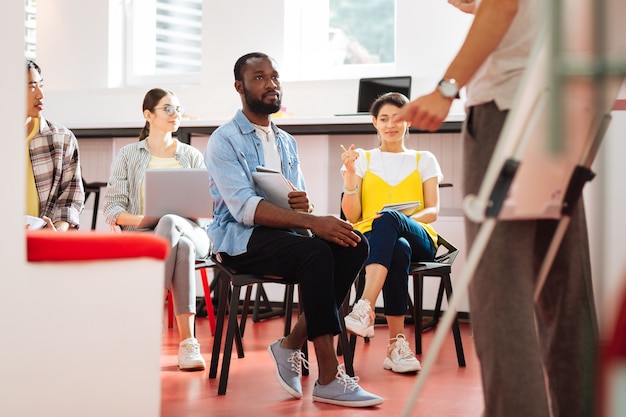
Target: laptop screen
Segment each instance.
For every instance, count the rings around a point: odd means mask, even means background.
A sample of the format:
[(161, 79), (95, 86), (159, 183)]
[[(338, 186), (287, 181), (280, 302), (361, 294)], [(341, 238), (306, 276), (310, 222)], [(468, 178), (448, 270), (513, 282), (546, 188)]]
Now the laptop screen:
[(372, 103), (381, 95), (390, 92), (398, 92), (410, 99), (411, 85), (412, 76), (398, 76), (394, 77), (361, 78), (359, 81), (358, 100), (357, 113), (369, 113)]

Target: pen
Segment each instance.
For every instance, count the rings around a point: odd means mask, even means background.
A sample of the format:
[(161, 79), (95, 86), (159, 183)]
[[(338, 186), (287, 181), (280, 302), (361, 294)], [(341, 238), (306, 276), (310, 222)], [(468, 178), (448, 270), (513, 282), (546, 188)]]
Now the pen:
[(347, 150), (342, 143), (340, 146), (343, 151), (346, 152), (347, 152)]

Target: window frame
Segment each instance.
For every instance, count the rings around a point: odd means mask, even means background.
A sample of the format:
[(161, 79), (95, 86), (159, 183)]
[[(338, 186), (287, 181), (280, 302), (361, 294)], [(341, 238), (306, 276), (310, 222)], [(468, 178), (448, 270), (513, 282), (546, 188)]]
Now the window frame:
[(394, 6), (394, 52), (395, 62), (389, 63), (355, 64), (333, 64), (328, 62), (324, 63), (330, 54), (322, 45), (328, 44), (328, 38), (330, 31), (330, 0), (317, 0), (313, 2), (308, 2), (301, 0), (284, 0), (284, 62), (281, 66), (281, 79), (288, 81), (306, 81), (348, 79), (397, 75), (397, 0), (393, 0)]
[[(124, 41), (124, 84), (131, 87), (136, 86), (163, 84), (200, 84), (202, 71), (202, 56), (204, 47), (202, 43), (202, 35), (199, 36), (200, 45), (199, 49), (198, 72), (142, 73), (156, 71), (157, 53), (147, 55), (152, 59), (150, 64), (142, 64), (142, 58), (147, 53), (137, 51), (147, 46), (156, 50), (157, 38), (157, 30), (156, 26), (157, 18), (156, 6), (158, 2), (168, 3), (177, 0), (128, 0), (125, 5), (123, 26), (126, 34)], [(202, 16), (199, 23), (201, 31), (202, 23)]]

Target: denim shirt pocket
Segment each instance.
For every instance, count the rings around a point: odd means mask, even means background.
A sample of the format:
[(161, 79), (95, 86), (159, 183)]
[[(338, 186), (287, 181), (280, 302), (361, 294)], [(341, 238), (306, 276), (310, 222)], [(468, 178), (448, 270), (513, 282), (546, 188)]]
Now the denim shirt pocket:
[(258, 152), (250, 152), (255, 150), (246, 148), (239, 151), (239, 155), (238, 156), (242, 163), (242, 165), (247, 166), (250, 173), (255, 171), (257, 166), (262, 165), (258, 157)]

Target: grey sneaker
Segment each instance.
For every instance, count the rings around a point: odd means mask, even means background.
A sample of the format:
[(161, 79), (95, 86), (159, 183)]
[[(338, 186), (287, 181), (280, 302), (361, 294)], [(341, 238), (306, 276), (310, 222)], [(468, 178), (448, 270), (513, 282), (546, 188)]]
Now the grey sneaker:
[(358, 377), (351, 377), (344, 372), (343, 365), (339, 365), (335, 379), (330, 383), (326, 385), (322, 385), (316, 381), (313, 391), (312, 401), (324, 402), (335, 405), (349, 407), (369, 407), (381, 404), (384, 398), (370, 393), (361, 388), (358, 384)]
[(181, 371), (197, 371), (204, 370), (206, 365), (205, 361), (200, 353), (200, 346), (196, 338), (188, 338), (179, 343), (178, 366)]
[(308, 369), (308, 362), (302, 352), (298, 349), (288, 349), (280, 346), (283, 337), (268, 346), (268, 351), (275, 363), (277, 368), (277, 374), (279, 382), (287, 391), (291, 396), (298, 398), (302, 398), (301, 373), (302, 366)]

